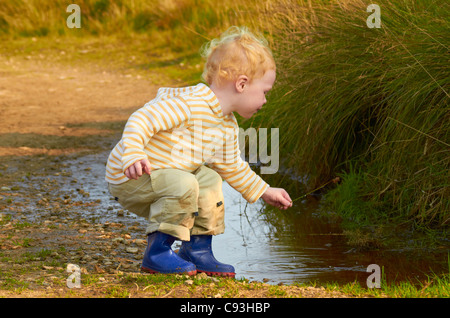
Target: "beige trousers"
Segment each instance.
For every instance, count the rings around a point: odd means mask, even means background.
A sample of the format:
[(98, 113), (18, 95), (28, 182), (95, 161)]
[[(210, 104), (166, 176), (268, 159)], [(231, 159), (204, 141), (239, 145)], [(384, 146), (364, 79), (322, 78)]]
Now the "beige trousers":
[(149, 224), (146, 230), (147, 234), (158, 231), (171, 235), (183, 241), (190, 241), (190, 235), (217, 235), (224, 232), (224, 201), (222, 189), (222, 179), (218, 173), (203, 165), (192, 173), (177, 169), (159, 169), (151, 172), (150, 176), (145, 174), (136, 180), (132, 179), (122, 184), (109, 184), (109, 191), (124, 208), (138, 215), (148, 219)]

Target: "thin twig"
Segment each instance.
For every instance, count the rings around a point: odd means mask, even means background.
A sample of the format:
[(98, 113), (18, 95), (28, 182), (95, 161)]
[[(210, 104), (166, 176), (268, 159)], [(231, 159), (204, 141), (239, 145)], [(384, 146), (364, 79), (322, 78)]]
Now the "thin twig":
[(169, 296), (175, 289), (172, 289), (172, 290), (160, 298), (165, 298)]
[(247, 201), (243, 212), (243, 213), (247, 221), (250, 226), (250, 227), (256, 237), (256, 233), (253, 227), (251, 222), (250, 221), (246, 212), (247, 206), (248, 206), (248, 202)]
[(434, 137), (415, 128), (399, 121), (389, 116), (388, 115), (387, 119), (390, 119), (411, 129), (428, 137), (449, 147), (450, 147), (450, 144), (445, 143), (445, 142)]
[(317, 188), (297, 198), (291, 201), (294, 202), (320, 189), (331, 183), (336, 183), (340, 181), (340, 179), (341, 178), (337, 177), (330, 180), (324, 184)]
[(193, 30), (190, 28), (186, 26), (184, 26), (184, 28), (191, 32), (200, 36), (208, 41), (211, 41), (211, 39), (201, 34), (194, 30)]

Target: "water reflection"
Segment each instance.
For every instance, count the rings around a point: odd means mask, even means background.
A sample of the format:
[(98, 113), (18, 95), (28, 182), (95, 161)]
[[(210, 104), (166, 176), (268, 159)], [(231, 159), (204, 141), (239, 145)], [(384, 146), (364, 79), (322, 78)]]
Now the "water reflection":
[(262, 213), (263, 205), (260, 201), (251, 205), (247, 205), (236, 191), (224, 182), (224, 192), (226, 204), (226, 230), (223, 235), (216, 237), (213, 247), (218, 259), (235, 265), (238, 277), (243, 277), (252, 280), (289, 283), (316, 280), (321, 276), (332, 276), (335, 271), (341, 272), (343, 271), (360, 272), (366, 269), (356, 262), (343, 261), (340, 257), (344, 251), (343, 240), (336, 225), (311, 221), (311, 213), (295, 208), (278, 212), (285, 215), (277, 220), (268, 221), (267, 216)]
[(234, 189), (224, 183), (224, 191), (226, 206), (226, 230), (224, 234), (216, 237), (213, 244), (214, 251), (219, 260), (233, 264), (237, 272), (237, 277), (244, 277), (250, 280), (265, 281), (272, 283), (302, 283), (314, 281), (323, 284), (328, 282), (349, 283), (357, 281), (364, 287), (369, 274), (366, 270), (368, 265), (377, 264), (384, 269), (384, 274), (388, 281), (407, 279), (422, 279), (433, 271), (437, 273), (448, 271), (445, 264), (446, 254), (436, 255), (437, 259), (431, 260), (422, 260), (416, 257), (408, 256), (406, 252), (390, 251), (381, 252), (375, 251), (363, 253), (354, 251), (347, 243), (338, 224), (317, 216), (318, 202), (305, 201), (286, 211), (281, 211), (267, 215), (263, 213), (264, 206), (260, 201), (249, 206)]

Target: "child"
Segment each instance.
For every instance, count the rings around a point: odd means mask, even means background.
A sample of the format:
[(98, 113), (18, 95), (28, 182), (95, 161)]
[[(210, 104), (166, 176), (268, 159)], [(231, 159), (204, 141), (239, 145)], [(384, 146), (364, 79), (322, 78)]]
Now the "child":
[[(144, 255), (141, 270), (152, 273), (186, 273), (190, 275), (200, 272), (215, 275), (235, 277), (234, 266), (216, 261), (211, 248), (212, 236), (224, 233), (224, 200), (222, 190), (222, 177), (251, 204), (261, 198), (267, 203), (282, 209), (292, 206), (292, 201), (284, 189), (271, 187), (258, 176), (240, 156), (238, 134), (239, 128), (233, 111), (248, 119), (266, 104), (265, 94), (271, 89), (275, 80), (275, 63), (264, 39), (258, 39), (244, 28), (232, 27), (219, 38), (211, 41), (205, 50), (206, 63), (203, 76), (208, 86), (202, 83), (195, 86), (180, 88), (160, 88), (156, 97), (131, 115), (124, 129), (122, 138), (112, 151), (108, 159), (106, 174), (110, 192), (123, 207), (150, 220), (147, 228), (148, 242)], [(183, 242), (177, 255), (170, 247), (176, 238)]]

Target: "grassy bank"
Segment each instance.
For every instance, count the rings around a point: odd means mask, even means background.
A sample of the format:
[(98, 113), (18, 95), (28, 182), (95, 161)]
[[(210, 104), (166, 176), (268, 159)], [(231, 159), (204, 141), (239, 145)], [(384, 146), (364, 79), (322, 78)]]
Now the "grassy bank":
[[(278, 81), (264, 110), (250, 121), (240, 123), (245, 127), (280, 127), (280, 160), (295, 174), (308, 176), (307, 189), (295, 189), (302, 192), (314, 188), (339, 175), (343, 182), (324, 197), (330, 210), (336, 211), (350, 230), (357, 229), (372, 237), (366, 241), (385, 241), (387, 234), (399, 232), (410, 238), (416, 233), (426, 233), (438, 244), (447, 244), (450, 219), (449, 180), (450, 157), (449, 66), (448, 44), (449, 25), (445, 18), (450, 14), (450, 5), (444, 2), (389, 0), (376, 1), (381, 9), (381, 28), (368, 28), (366, 20), (370, 14), (365, 10), (371, 1), (354, 0), (344, 1), (317, 1), (297, 0), (251, 1), (241, 4), (234, 1), (191, 0), (173, 1), (127, 1), (85, 0), (77, 2), (81, 9), (81, 29), (69, 29), (65, 23), (68, 16), (66, 1), (3, 1), (0, 5), (0, 36), (4, 40), (2, 52), (7, 55), (42, 52), (48, 50), (65, 51), (65, 59), (73, 63), (81, 61), (112, 65), (116, 68), (144, 73), (156, 69), (167, 75), (160, 83), (189, 84), (199, 80), (202, 62), (198, 55), (199, 47), (231, 25), (245, 25), (263, 32), (270, 42), (278, 64)], [(271, 184), (290, 188), (291, 179), (265, 176)]]
[(426, 233), (439, 244), (448, 244), (448, 232), (450, 221), (449, 178), (450, 159), (449, 54), (449, 25), (445, 18), (450, 12), (450, 6), (445, 3), (433, 3), (429, 1), (378, 1), (381, 11), (381, 28), (368, 28), (366, 20), (370, 14), (365, 11), (371, 1), (283, 1), (272, 6), (276, 13), (271, 20), (273, 48), (278, 60), (278, 86), (264, 112), (260, 113), (251, 124), (266, 127), (280, 127), (280, 152), (285, 165), (301, 175), (309, 175), (310, 190), (338, 175), (344, 181), (325, 196), (326, 202), (342, 217), (349, 229), (364, 230), (379, 241), (394, 233), (408, 234), (401, 239), (413, 238), (419, 232)]

